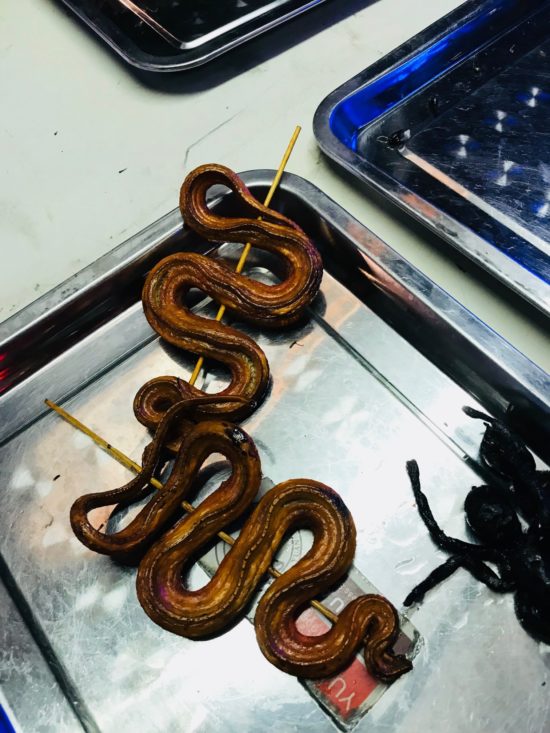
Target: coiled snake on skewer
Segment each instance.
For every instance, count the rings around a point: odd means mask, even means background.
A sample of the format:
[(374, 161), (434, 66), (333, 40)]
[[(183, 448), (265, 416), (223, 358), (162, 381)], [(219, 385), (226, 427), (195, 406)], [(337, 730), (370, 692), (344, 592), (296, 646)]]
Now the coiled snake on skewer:
[[(400, 630), (396, 609), (383, 597), (369, 594), (353, 600), (341, 613), (336, 623), (322, 636), (306, 636), (297, 629), (296, 618), (309, 602), (343, 578), (351, 565), (356, 547), (356, 530), (351, 514), (337, 493), (321, 483), (304, 478), (279, 483), (260, 500), (210, 582), (198, 591), (187, 590), (182, 575), (197, 554), (218, 532), (246, 512), (258, 493), (261, 477), (260, 461), (252, 439), (238, 426), (221, 420), (201, 422), (192, 426), (183, 438), (171, 475), (162, 491), (157, 493), (126, 528), (110, 535), (96, 531), (86, 518), (90, 509), (120, 501), (126, 503), (142, 496), (162, 457), (163, 442), (169, 429), (188, 411), (200, 407), (201, 398), (172, 406), (152, 444), (145, 451), (143, 472), (125, 486), (113, 491), (80, 497), (71, 509), (71, 523), (77, 536), (91, 549), (127, 562), (138, 562), (137, 595), (146, 613), (163, 628), (189, 638), (203, 638), (221, 631), (239, 618), (260, 584), (287, 532), (308, 528), (314, 533), (312, 550), (272, 583), (259, 602), (255, 617), (255, 629), (260, 648), (269, 661), (287, 673), (311, 678), (331, 676), (347, 665), (362, 645), (368, 671), (383, 681), (389, 682), (412, 668), (409, 659), (391, 652)], [(231, 475), (191, 513), (180, 519), (159, 537), (159, 532), (177, 518), (179, 504), (188, 495), (204, 460), (213, 453), (222, 453), (231, 465)]]
[[(198, 287), (248, 322), (270, 327), (285, 326), (297, 321), (318, 291), (322, 274), (321, 258), (305, 234), (285, 217), (258, 204), (235, 174), (221, 166), (203, 166), (189, 175), (182, 188), (180, 203), (186, 224), (212, 241), (250, 242), (255, 246), (282, 256), (286, 265), (286, 277), (277, 286), (254, 282), (199, 254), (179, 253), (162, 260), (149, 274), (142, 294), (147, 319), (162, 338), (176, 346), (221, 362), (230, 370), (230, 386), (216, 395), (208, 395), (176, 377), (161, 377), (147, 382), (137, 394), (133, 407), (140, 422), (157, 432), (143, 455), (143, 472), (121, 489), (79, 498), (71, 508), (71, 524), (79, 539), (91, 549), (129, 563), (138, 563), (137, 588), (139, 600), (147, 614), (162, 627), (190, 638), (200, 638), (221, 631), (236, 620), (254, 595), (287, 533), (308, 528), (315, 538), (311, 550), (272, 584), (260, 600), (255, 617), (256, 634), (262, 652), (277, 668), (307, 678), (331, 676), (347, 665), (363, 644), (367, 669), (382, 681), (390, 681), (412, 668), (409, 660), (390, 651), (400, 630), (396, 609), (379, 595), (364, 595), (349, 603), (330, 630), (321, 636), (305, 636), (297, 630), (296, 618), (312, 599), (327, 590), (344, 577), (352, 562), (357, 539), (353, 519), (338, 494), (323, 484), (306, 478), (279, 483), (261, 499), (210, 582), (198, 591), (187, 590), (182, 576), (194, 557), (215, 535), (249, 510), (258, 492), (261, 478), (260, 462), (252, 439), (235, 423), (253, 412), (268, 387), (269, 373), (266, 357), (253, 340), (229, 326), (193, 314), (184, 303), (189, 288)], [(164, 488), (145, 505), (125, 529), (108, 535), (95, 529), (87, 518), (91, 509), (119, 502), (124, 505), (146, 497), (150, 479), (161, 465), (167, 443), (176, 454), (174, 467)], [(213, 453), (222, 453), (231, 465), (231, 475), (191, 513), (180, 519), (179, 505), (192, 489), (203, 462)], [(205, 201), (208, 188), (221, 183), (232, 189), (250, 212), (263, 220), (219, 217), (210, 212)]]
[[(240, 403), (222, 401), (201, 408), (196, 417), (220, 417), (237, 423), (253, 412), (264, 397), (269, 381), (269, 367), (264, 353), (252, 339), (236, 329), (193, 313), (185, 304), (185, 297), (190, 288), (198, 288), (246, 322), (270, 328), (282, 328), (298, 321), (319, 290), (323, 269), (319, 253), (304, 232), (290, 220), (258, 203), (235, 173), (219, 164), (199, 167), (187, 176), (181, 189), (180, 208), (186, 225), (209, 240), (216, 242), (248, 242), (258, 249), (274, 253), (284, 262), (285, 278), (274, 286), (254, 281), (203, 255), (183, 252), (166, 257), (154, 267), (147, 278), (143, 291), (143, 306), (148, 321), (164, 340), (179, 348), (223, 364), (230, 372), (230, 384), (218, 395), (241, 397)], [(169, 407), (178, 402), (205, 393), (173, 375), (150, 380), (139, 390), (134, 402), (135, 416), (143, 424), (154, 431)], [(211, 212), (207, 206), (206, 193), (217, 183), (230, 188), (250, 215), (263, 218), (222, 217)]]

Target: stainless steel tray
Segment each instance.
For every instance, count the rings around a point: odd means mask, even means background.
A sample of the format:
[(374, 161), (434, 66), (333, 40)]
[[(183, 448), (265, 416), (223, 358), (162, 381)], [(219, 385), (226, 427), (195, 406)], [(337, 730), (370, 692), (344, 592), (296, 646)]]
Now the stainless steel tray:
[[(224, 636), (205, 642), (190, 642), (165, 632), (146, 619), (135, 597), (133, 571), (87, 551), (71, 535), (67, 512), (76, 495), (126, 482), (127, 472), (43, 406), (44, 397), (67, 403), (68, 409), (132, 457), (139, 457), (148, 437), (131, 414), (132, 397), (140, 384), (153, 375), (189, 370), (193, 363), (159, 342), (143, 318), (138, 296), (146, 270), (163, 255), (180, 248), (207, 246), (182, 230), (179, 214), (174, 211), (0, 327), (0, 354), (5, 391), (0, 398), (1, 430), (0, 567), (6, 584), (84, 728), (103, 733), (195, 731), (331, 731), (334, 723), (302, 683), (271, 668), (258, 650), (251, 625), (245, 620)], [(462, 414), (462, 405), (477, 405), (509, 420), (548, 462), (550, 401), (550, 378), (308, 182), (286, 174), (273, 205), (295, 219), (315, 240), (327, 265), (321, 292), (306, 324), (289, 331), (268, 335), (249, 330), (267, 352), (273, 375), (273, 393), (245, 425), (259, 446), (265, 479), (274, 482), (303, 474), (323, 481), (341, 491), (359, 527), (355, 568), (399, 607), (408, 590), (441, 560), (416, 512), (404, 462), (415, 456), (437, 517), (450, 532), (464, 535), (462, 502), (471, 485), (483, 481), (476, 456), (483, 426)], [(424, 640), (415, 660), (414, 671), (394, 684), (358, 722), (356, 730), (401, 732), (437, 728), (451, 732), (501, 730), (543, 733), (547, 714), (548, 649), (530, 639), (515, 620), (511, 596), (496, 597), (462, 571), (435, 591), (410, 618)], [(274, 172), (257, 170), (243, 177), (260, 200)], [(214, 192), (213, 205), (229, 212), (230, 197)], [(205, 573), (197, 566), (191, 582), (204, 582)], [(292, 539), (285, 552), (288, 559), (298, 554)], [(252, 271), (264, 265), (252, 259)], [(8, 700), (14, 709), (23, 701)]]
[(78, 718), (61, 691), (44, 656), (3, 585), (0, 582), (0, 733), (21, 733), (28, 731), (35, 733), (84, 733)]
[(547, 129), (550, 101), (548, 78), (550, 70), (550, 2), (546, 0), (471, 0), (342, 86), (325, 99), (316, 112), (314, 127), (318, 142), (325, 153), (432, 229), (436, 233), (545, 313), (550, 315), (550, 147)]
[(64, 4), (73, 11), (117, 53), (131, 65), (149, 71), (180, 71), (192, 69), (205, 63), (251, 39), (284, 23), (327, 0), (179, 0), (160, 2), (145, 0), (109, 0), (99, 3), (95, 0), (63, 0)]

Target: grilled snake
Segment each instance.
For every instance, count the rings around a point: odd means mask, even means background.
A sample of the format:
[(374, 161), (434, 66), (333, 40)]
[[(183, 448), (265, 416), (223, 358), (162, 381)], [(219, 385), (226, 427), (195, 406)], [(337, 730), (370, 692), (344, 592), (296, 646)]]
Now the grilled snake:
[[(181, 252), (166, 257), (153, 268), (146, 279), (142, 297), (145, 314), (152, 327), (164, 340), (177, 347), (220, 363), (229, 370), (229, 384), (218, 396), (240, 396), (239, 404), (222, 401), (197, 409), (196, 419), (222, 418), (237, 423), (254, 411), (265, 395), (269, 382), (269, 367), (263, 350), (249, 337), (228, 325), (192, 313), (184, 302), (190, 288), (198, 288), (246, 322), (270, 328), (285, 327), (298, 321), (319, 290), (323, 270), (321, 258), (313, 244), (299, 227), (284, 216), (258, 203), (237, 175), (222, 165), (206, 165), (198, 168), (187, 176), (181, 189), (180, 207), (186, 226), (213, 242), (248, 242), (258, 249), (276, 254), (284, 263), (284, 277), (281, 282), (271, 285), (252, 280), (229, 269), (225, 264), (197, 253)], [(153, 430), (159, 425), (167, 409), (175, 403), (205, 394), (176, 376), (162, 376), (148, 381), (138, 392), (134, 401), (134, 412), (140, 422)], [(223, 217), (211, 212), (207, 205), (206, 196), (209, 189), (218, 183), (232, 189), (240, 206), (248, 213), (248, 217)], [(171, 445), (176, 451), (180, 437), (190, 425), (181, 423)]]
[[(296, 618), (309, 602), (344, 577), (352, 563), (356, 544), (356, 533), (352, 517), (339, 495), (327, 486), (309, 479), (294, 479), (277, 485), (264, 495), (248, 519), (233, 546), (225, 556), (212, 579), (201, 590), (187, 590), (184, 580), (184, 572), (203, 547), (236, 516), (236, 506), (242, 506), (245, 492), (251, 502), (255, 494), (251, 488), (232, 483), (233, 497), (226, 484), (208, 497), (198, 510), (183, 518), (157, 541), (145, 555), (138, 568), (137, 589), (139, 601), (150, 618), (165, 629), (189, 638), (202, 638), (220, 632), (240, 617), (262, 580), (287, 533), (303, 528), (313, 530), (314, 546), (305, 556), (273, 582), (260, 600), (255, 616), (256, 635), (261, 651), (272, 664), (289, 674), (309, 678), (327, 677), (335, 674), (348, 665), (360, 647), (364, 646), (364, 657), (368, 670), (381, 681), (390, 682), (411, 668), (410, 660), (391, 651), (400, 629), (397, 612), (387, 599), (377, 595), (366, 595), (353, 600), (343, 611), (334, 625), (322, 636), (306, 636), (297, 629)], [(233, 427), (232, 437), (242, 446), (252, 442), (241, 429)]]
[(232, 439), (233, 425), (221, 421), (200, 423), (190, 434), (177, 458), (171, 475), (161, 491), (154, 492), (151, 498), (126, 527), (111, 534), (96, 529), (87, 516), (92, 510), (117, 504), (120, 509), (141, 500), (151, 493), (150, 481), (164, 462), (164, 448), (173, 424), (183, 417), (192, 420), (194, 411), (220, 398), (211, 396), (191, 399), (173, 406), (167, 413), (153, 440), (144, 450), (141, 472), (123, 487), (103, 492), (97, 492), (81, 496), (73, 504), (70, 511), (70, 522), (74, 533), (85, 546), (98, 553), (108, 555), (125, 564), (136, 565), (153, 542), (172, 525), (181, 513), (181, 503), (190, 490), (192, 482), (205, 459), (213, 452), (221, 452), (236, 468), (231, 480), (254, 488), (254, 496), (261, 479), (261, 473), (259, 457), (252, 442), (246, 441), (240, 444)]
[[(197, 592), (186, 589), (183, 574), (200, 551), (216, 534), (247, 512), (259, 492), (261, 477), (260, 459), (252, 440), (239, 426), (221, 420), (193, 423), (183, 438), (170, 476), (163, 489), (157, 492), (125, 528), (110, 535), (92, 527), (87, 516), (92, 509), (118, 502), (127, 505), (144, 497), (156, 468), (162, 464), (164, 444), (173, 424), (217, 397), (202, 397), (170, 407), (152, 443), (144, 451), (144, 471), (121, 489), (82, 496), (71, 506), (70, 521), (75, 534), (88, 548), (130, 564), (139, 564), (136, 583), (139, 601), (150, 618), (164, 628), (189, 638), (201, 638), (221, 631), (238, 619), (262, 581), (287, 533), (306, 527), (314, 533), (313, 547), (303, 558), (273, 582), (259, 602), (255, 618), (256, 635), (262, 652), (275, 666), (291, 674), (312, 678), (331, 676), (346, 666), (363, 644), (366, 666), (373, 675), (387, 683), (410, 669), (410, 660), (390, 652), (399, 632), (398, 614), (389, 601), (378, 595), (362, 595), (348, 605), (328, 632), (321, 636), (308, 636), (297, 631), (296, 618), (310, 601), (343, 578), (352, 563), (356, 545), (356, 532), (351, 514), (338, 494), (324, 484), (308, 479), (289, 480), (274, 487), (259, 502), (210, 582)], [(190, 493), (203, 462), (214, 453), (222, 453), (230, 463), (231, 475), (191, 513), (180, 518), (180, 504)]]
[[(167, 341), (183, 349), (218, 361), (230, 369), (230, 385), (217, 395), (208, 396), (177, 377), (160, 377), (145, 384), (135, 397), (134, 408), (139, 421), (157, 432), (143, 454), (143, 472), (120, 489), (79, 497), (71, 509), (71, 524), (77, 536), (88, 548), (138, 566), (137, 593), (145, 612), (162, 627), (190, 638), (200, 638), (221, 631), (236, 620), (254, 595), (286, 534), (301, 528), (313, 530), (314, 547), (270, 586), (259, 602), (255, 618), (256, 635), (263, 654), (276, 666), (288, 673), (311, 678), (330, 676), (344, 668), (362, 645), (368, 671), (383, 681), (389, 682), (412, 668), (409, 660), (390, 651), (400, 630), (396, 609), (382, 596), (368, 595), (355, 599), (343, 611), (334, 626), (322, 636), (307, 636), (297, 631), (296, 618), (308, 602), (343, 578), (352, 563), (356, 542), (354, 521), (340, 497), (331, 488), (310, 479), (297, 479), (278, 484), (261, 499), (211, 581), (198, 592), (186, 589), (182, 575), (200, 549), (251, 507), (262, 479), (259, 458), (252, 439), (231, 421), (243, 419), (253, 411), (267, 390), (269, 373), (266, 357), (254, 341), (233, 328), (193, 314), (184, 303), (189, 288), (198, 287), (248, 322), (274, 328), (297, 322), (319, 289), (322, 273), (320, 256), (303, 232), (288, 219), (258, 204), (235, 174), (221, 166), (203, 166), (188, 176), (181, 190), (180, 206), (187, 225), (212, 241), (247, 242), (283, 257), (287, 274), (281, 283), (269, 286), (247, 279), (214, 260), (192, 253), (179, 253), (162, 260), (149, 274), (143, 292), (144, 311), (152, 327)], [(92, 509), (113, 504), (127, 505), (148, 496), (150, 479), (163, 464), (166, 443), (177, 453), (174, 467), (163, 490), (156, 493), (124, 529), (109, 535), (94, 528), (87, 517)], [(203, 462), (213, 453), (222, 453), (231, 464), (231, 476), (192, 513), (180, 518), (180, 502), (189, 494)], [(210, 186), (220, 183), (230, 187), (251, 214), (262, 217), (262, 222), (249, 218), (223, 218), (209, 212), (205, 197)]]

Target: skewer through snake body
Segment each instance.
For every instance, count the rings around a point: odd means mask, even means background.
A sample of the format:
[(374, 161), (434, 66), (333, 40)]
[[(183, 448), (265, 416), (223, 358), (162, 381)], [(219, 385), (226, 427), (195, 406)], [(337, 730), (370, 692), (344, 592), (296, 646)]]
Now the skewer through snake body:
[(163, 628), (189, 638), (203, 638), (219, 632), (239, 618), (261, 583), (278, 549), (289, 532), (304, 528), (310, 529), (314, 536), (313, 547), (304, 557), (274, 581), (259, 601), (254, 621), (260, 649), (270, 662), (287, 673), (308, 678), (328, 677), (346, 667), (362, 645), (367, 669), (379, 679), (388, 683), (410, 669), (411, 661), (391, 651), (400, 630), (397, 612), (387, 599), (377, 595), (366, 595), (355, 599), (345, 608), (334, 625), (323, 636), (302, 635), (296, 624), (297, 617), (315, 597), (326, 591), (345, 576), (354, 558), (356, 533), (352, 517), (338, 494), (325, 485), (309, 479), (295, 479), (277, 485), (263, 497), (247, 521), (233, 546), (225, 556), (211, 581), (199, 591), (186, 589), (183, 573), (197, 554), (230, 519), (232, 508), (221, 495), (212, 500), (212, 508), (201, 510), (201, 521), (194, 513), (183, 518), (148, 551), (138, 567), (137, 588), (139, 601), (148, 615)]
[[(143, 291), (143, 307), (149, 323), (164, 340), (181, 349), (220, 363), (230, 372), (229, 384), (218, 396), (238, 396), (242, 400), (238, 404), (222, 401), (197, 410), (197, 420), (216, 417), (238, 422), (252, 413), (265, 395), (269, 381), (269, 367), (264, 353), (252, 339), (232, 327), (192, 313), (184, 301), (190, 288), (198, 288), (246, 322), (268, 328), (286, 327), (298, 321), (319, 290), (322, 274), (322, 261), (315, 247), (299, 227), (282, 215), (259, 204), (236, 174), (221, 165), (207, 165), (194, 170), (185, 180), (181, 190), (180, 207), (186, 225), (210, 241), (248, 243), (259, 249), (273, 253), (283, 260), (285, 275), (281, 282), (271, 285), (252, 280), (228, 268), (225, 264), (200, 254), (183, 252), (169, 256), (156, 265), (147, 278)], [(152, 430), (156, 429), (168, 408), (176, 403), (205, 393), (175, 376), (162, 376), (147, 382), (136, 395), (134, 409), (137, 419)], [(211, 212), (206, 203), (207, 190), (218, 183), (230, 188), (250, 217), (222, 217)], [(182, 424), (177, 432), (180, 436), (189, 427)], [(176, 449), (179, 442), (176, 438), (171, 446)]]
[[(314, 545), (302, 559), (273, 582), (259, 602), (255, 618), (256, 634), (262, 652), (276, 666), (288, 673), (311, 678), (334, 675), (348, 664), (362, 645), (369, 672), (383, 681), (391, 681), (411, 668), (410, 661), (391, 652), (399, 630), (398, 614), (388, 600), (378, 595), (361, 596), (349, 604), (326, 634), (310, 637), (299, 632), (295, 619), (311, 600), (344, 578), (352, 562), (356, 540), (354, 521), (338, 494), (314, 480), (298, 479), (279, 484), (262, 498), (210, 582), (197, 592), (187, 589), (182, 576), (199, 551), (220, 532), (249, 509), (258, 492), (261, 477), (260, 462), (252, 439), (234, 423), (252, 413), (268, 388), (268, 362), (258, 344), (237, 330), (192, 313), (184, 303), (188, 290), (197, 287), (244, 320), (265, 327), (283, 327), (296, 322), (318, 292), (322, 275), (321, 258), (304, 233), (285, 217), (258, 204), (235, 174), (221, 166), (204, 166), (190, 174), (182, 186), (180, 205), (186, 224), (210, 241), (246, 243), (281, 256), (286, 266), (284, 280), (273, 286), (251, 280), (208, 258), (194, 253), (177, 253), (160, 262), (149, 274), (142, 294), (146, 318), (163, 339), (180, 348), (222, 363), (230, 372), (229, 386), (217, 395), (207, 395), (177, 377), (160, 377), (145, 384), (135, 397), (134, 408), (139, 421), (157, 433), (144, 454), (144, 472), (119, 490), (82, 496), (71, 508), (71, 523), (77, 537), (91, 549), (129, 563), (139, 563), (137, 586), (139, 600), (149, 616), (164, 628), (190, 638), (200, 638), (221, 631), (238, 619), (258, 588), (287, 533), (303, 528), (313, 531)], [(149, 480), (162, 463), (166, 441), (177, 454), (174, 467), (163, 490), (157, 493), (124, 529), (109, 535), (96, 530), (87, 517), (92, 509), (119, 502), (125, 505), (146, 497)], [(231, 465), (231, 475), (189, 515), (179, 518), (181, 501), (191, 492), (202, 463), (213, 453), (222, 453)], [(211, 213), (206, 204), (206, 191), (216, 183), (230, 187), (254, 218), (224, 218)]]
[[(127, 563), (138, 564), (137, 593), (145, 612), (163, 628), (190, 638), (200, 638), (220, 632), (238, 619), (261, 584), (282, 542), (289, 533), (306, 527), (314, 533), (313, 547), (303, 558), (273, 582), (259, 602), (255, 618), (256, 635), (262, 652), (275, 666), (291, 674), (312, 678), (329, 676), (344, 668), (363, 645), (367, 669), (382, 681), (391, 681), (411, 668), (410, 661), (391, 652), (399, 631), (399, 619), (393, 606), (380, 595), (363, 595), (348, 604), (330, 630), (320, 636), (306, 636), (297, 629), (296, 618), (309, 602), (343, 578), (352, 563), (357, 541), (353, 519), (339, 495), (327, 486), (307, 478), (287, 481), (273, 488), (259, 502), (210, 582), (199, 591), (188, 590), (183, 575), (198, 554), (217, 534), (249, 510), (258, 493), (261, 479), (260, 461), (252, 439), (239, 427), (225, 421), (203, 421), (192, 425), (184, 437), (167, 483), (124, 529), (109, 535), (94, 528), (87, 517), (92, 509), (122, 501), (123, 506), (142, 498), (148, 489), (148, 483), (162, 459), (162, 448), (173, 423), (217, 397), (195, 399), (172, 407), (145, 453), (144, 471), (123, 488), (79, 497), (71, 508), (71, 524), (77, 537), (89, 548)], [(231, 475), (190, 513), (180, 518), (180, 504), (191, 492), (202, 463), (213, 453), (222, 453), (230, 463)]]
[[(195, 478), (206, 458), (217, 451), (225, 456), (234, 468), (233, 474), (223, 487), (234, 503), (235, 519), (250, 504), (257, 492), (261, 479), (260, 461), (254, 444), (237, 426), (223, 421), (207, 421), (195, 426), (185, 437), (169, 478), (161, 491), (155, 491), (149, 501), (123, 529), (112, 533), (103, 532), (94, 527), (88, 516), (94, 509), (116, 505), (121, 508), (142, 500), (151, 492), (150, 481), (164, 462), (164, 448), (174, 423), (183, 419), (192, 420), (195, 411), (219, 398), (210, 396), (194, 398), (177, 404), (168, 411), (153, 440), (144, 451), (141, 472), (123, 487), (103, 492), (97, 492), (81, 496), (73, 504), (70, 511), (70, 521), (74, 533), (85, 546), (98, 553), (108, 555), (125, 564), (136, 565), (153, 542), (166, 530), (170, 528), (181, 513), (181, 501), (189, 494)], [(241, 498), (239, 492), (244, 492), (244, 505)], [(202, 511), (209, 506), (205, 501)], [(201, 512), (195, 516), (200, 520)], [(232, 402), (240, 400), (225, 399)]]

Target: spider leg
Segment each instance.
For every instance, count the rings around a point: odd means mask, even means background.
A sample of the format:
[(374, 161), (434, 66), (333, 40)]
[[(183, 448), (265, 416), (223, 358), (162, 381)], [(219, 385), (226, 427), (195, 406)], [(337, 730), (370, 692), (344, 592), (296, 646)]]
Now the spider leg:
[(451, 553), (459, 555), (467, 554), (476, 556), (481, 559), (490, 560), (497, 562), (501, 562), (501, 555), (493, 550), (480, 545), (467, 542), (447, 536), (437, 523), (430, 508), (428, 500), (421, 488), (420, 482), (419, 469), (417, 462), (413, 460), (407, 462), (406, 466), (420, 516), (427, 528), (433, 541), (439, 548)]
[(475, 419), (479, 419), (491, 423), (495, 423), (496, 419), (488, 415), (469, 406), (464, 406), (462, 409), (465, 414)]
[(550, 630), (548, 622), (550, 611), (550, 605), (539, 602), (534, 598), (530, 598), (528, 594), (524, 591), (517, 591), (515, 598), (515, 606), (516, 614), (521, 625), (525, 631), (538, 641), (541, 641), (546, 644), (550, 644)]
[(444, 563), (435, 569), (422, 581), (410, 591), (404, 601), (404, 606), (409, 606), (422, 601), (426, 593), (451, 575), (454, 571), (460, 567), (460, 558), (457, 556), (452, 556)]
[(507, 566), (499, 567), (501, 575), (497, 575), (494, 571), (480, 560), (466, 555), (453, 555), (444, 563), (432, 571), (425, 580), (420, 583), (409, 593), (404, 602), (405, 607), (422, 601), (426, 593), (448, 577), (459, 568), (463, 568), (467, 570), (478, 580), (495, 592), (504, 593), (514, 590), (515, 586), (511, 577), (511, 572)]

